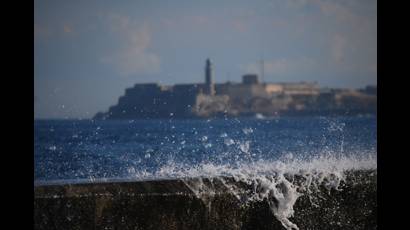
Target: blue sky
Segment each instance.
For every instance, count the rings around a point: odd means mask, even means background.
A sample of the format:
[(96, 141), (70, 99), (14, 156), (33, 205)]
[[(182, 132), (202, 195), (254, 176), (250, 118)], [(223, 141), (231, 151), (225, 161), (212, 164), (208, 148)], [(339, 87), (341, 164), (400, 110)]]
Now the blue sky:
[(260, 73), (260, 59), (265, 59), (265, 81), (272, 82), (316, 81), (323, 87), (348, 87), (357, 88), (377, 82), (377, 1), (371, 0), (244, 0), (170, 1), (160, 0), (110, 1), (106, 0), (84, 1), (35, 0), (34, 40), (35, 118), (89, 118), (99, 111), (105, 111), (118, 100), (126, 88), (138, 83), (155, 82), (166, 84), (203, 82), (205, 58), (210, 57), (214, 64), (214, 77), (216, 82), (239, 81), (244, 73)]

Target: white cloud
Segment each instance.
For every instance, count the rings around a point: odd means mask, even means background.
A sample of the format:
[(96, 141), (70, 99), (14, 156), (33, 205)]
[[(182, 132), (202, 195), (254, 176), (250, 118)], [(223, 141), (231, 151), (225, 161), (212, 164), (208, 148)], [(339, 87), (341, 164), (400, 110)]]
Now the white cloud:
[(153, 53), (148, 50), (151, 44), (151, 34), (147, 24), (140, 25), (130, 20), (129, 17), (111, 14), (109, 17), (111, 31), (119, 42), (117, 51), (100, 59), (104, 63), (111, 64), (115, 66), (121, 75), (129, 76), (135, 74), (149, 74), (158, 72), (160, 68), (160, 60), (159, 56)]
[[(324, 46), (321, 50), (325, 51), (320, 58), (316, 58), (322, 63), (320, 71), (339, 72), (354, 74), (377, 74), (377, 66), (373, 63), (377, 63), (377, 4), (367, 1), (343, 0), (345, 1), (329, 0), (291, 0), (288, 5), (295, 10), (302, 10), (303, 12), (314, 12), (312, 13), (306, 13), (301, 24), (304, 25), (306, 21), (310, 19), (314, 28), (318, 31)], [(317, 11), (303, 11), (309, 9), (307, 7), (317, 9)], [(307, 28), (306, 26), (301, 28)]]

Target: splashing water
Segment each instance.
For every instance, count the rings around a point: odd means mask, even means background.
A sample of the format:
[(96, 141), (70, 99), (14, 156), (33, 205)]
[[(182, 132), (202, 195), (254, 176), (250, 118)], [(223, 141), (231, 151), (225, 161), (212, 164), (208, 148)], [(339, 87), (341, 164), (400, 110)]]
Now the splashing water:
[[(201, 199), (206, 205), (210, 205), (209, 198), (223, 191), (232, 194), (237, 200), (246, 205), (256, 201), (267, 201), (272, 212), (276, 219), (281, 222), (284, 227), (289, 230), (299, 228), (289, 220), (295, 213), (293, 207), (300, 196), (305, 195), (309, 196), (314, 192), (318, 192), (321, 185), (329, 191), (333, 189), (340, 190), (339, 185), (345, 178), (345, 172), (352, 170), (372, 170), (377, 168), (376, 159), (369, 155), (366, 157), (348, 157), (338, 158), (328, 155), (308, 160), (303, 160), (295, 159), (291, 162), (275, 161), (269, 162), (261, 161), (235, 167), (228, 165), (200, 164), (194, 167), (186, 167), (171, 163), (163, 167), (156, 173), (149, 177), (158, 178), (182, 178), (186, 185), (190, 188), (197, 198)], [(224, 189), (217, 185), (218, 183), (223, 185)], [(240, 184), (244, 184), (249, 186), (240, 186)], [(311, 204), (315, 205), (312, 199)], [(233, 177), (233, 181), (228, 179)], [(207, 178), (211, 180), (204, 180)]]
[(111, 121), (98, 122), (80, 121), (39, 121), (35, 123), (35, 175), (37, 183), (48, 182), (74, 183), (119, 180), (150, 180), (173, 179), (183, 180), (196, 196), (208, 205), (211, 197), (223, 192), (231, 194), (244, 206), (256, 201), (266, 201), (273, 215), (287, 229), (299, 229), (290, 219), (296, 214), (293, 208), (299, 197), (308, 195), (312, 205), (316, 205), (316, 198), (311, 195), (323, 187), (329, 190), (340, 189), (340, 184), (345, 178), (345, 173), (350, 170), (373, 170), (377, 168), (375, 147), (376, 143), (375, 118), (314, 118), (294, 118), (240, 120), (178, 121), (136, 121), (131, 122)]

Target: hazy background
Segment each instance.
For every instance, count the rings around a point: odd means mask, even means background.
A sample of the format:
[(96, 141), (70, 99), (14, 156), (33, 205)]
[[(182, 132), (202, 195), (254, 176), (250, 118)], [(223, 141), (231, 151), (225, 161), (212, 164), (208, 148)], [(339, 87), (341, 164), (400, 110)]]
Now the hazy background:
[(377, 0), (273, 0), (247, 1), (243, 0), (171, 1), (154, 0), (150, 1), (75, 1), (35, 0), (34, 42), (35, 118), (89, 118), (99, 111), (106, 111), (110, 105), (115, 104), (126, 88), (138, 83), (155, 82), (166, 84), (203, 82), (205, 59), (210, 56), (214, 63), (214, 77), (216, 82), (239, 81), (244, 73), (260, 73), (260, 59), (265, 59), (265, 80), (270, 82), (317, 81), (321, 86), (358, 88), (377, 83)]

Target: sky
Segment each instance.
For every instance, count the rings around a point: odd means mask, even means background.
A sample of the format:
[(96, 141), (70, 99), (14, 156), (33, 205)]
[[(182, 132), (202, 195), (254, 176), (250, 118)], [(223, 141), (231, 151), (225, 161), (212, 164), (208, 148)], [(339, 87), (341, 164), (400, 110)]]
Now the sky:
[(264, 60), (264, 81), (269, 82), (317, 81), (321, 87), (338, 87), (359, 88), (377, 83), (377, 0), (213, 0), (201, 1), (179, 0), (129, 0), (116, 1), (100, 0), (34, 0), (34, 119), (90, 118), (100, 111), (104, 112), (118, 101), (126, 89), (137, 83), (149, 83), (154, 82), (167, 85), (183, 83), (199, 83), (204, 81), (205, 60), (209, 57), (213, 62), (215, 82), (222, 83), (227, 81), (240, 82), (242, 75), (249, 73), (261, 74), (261, 60)]

